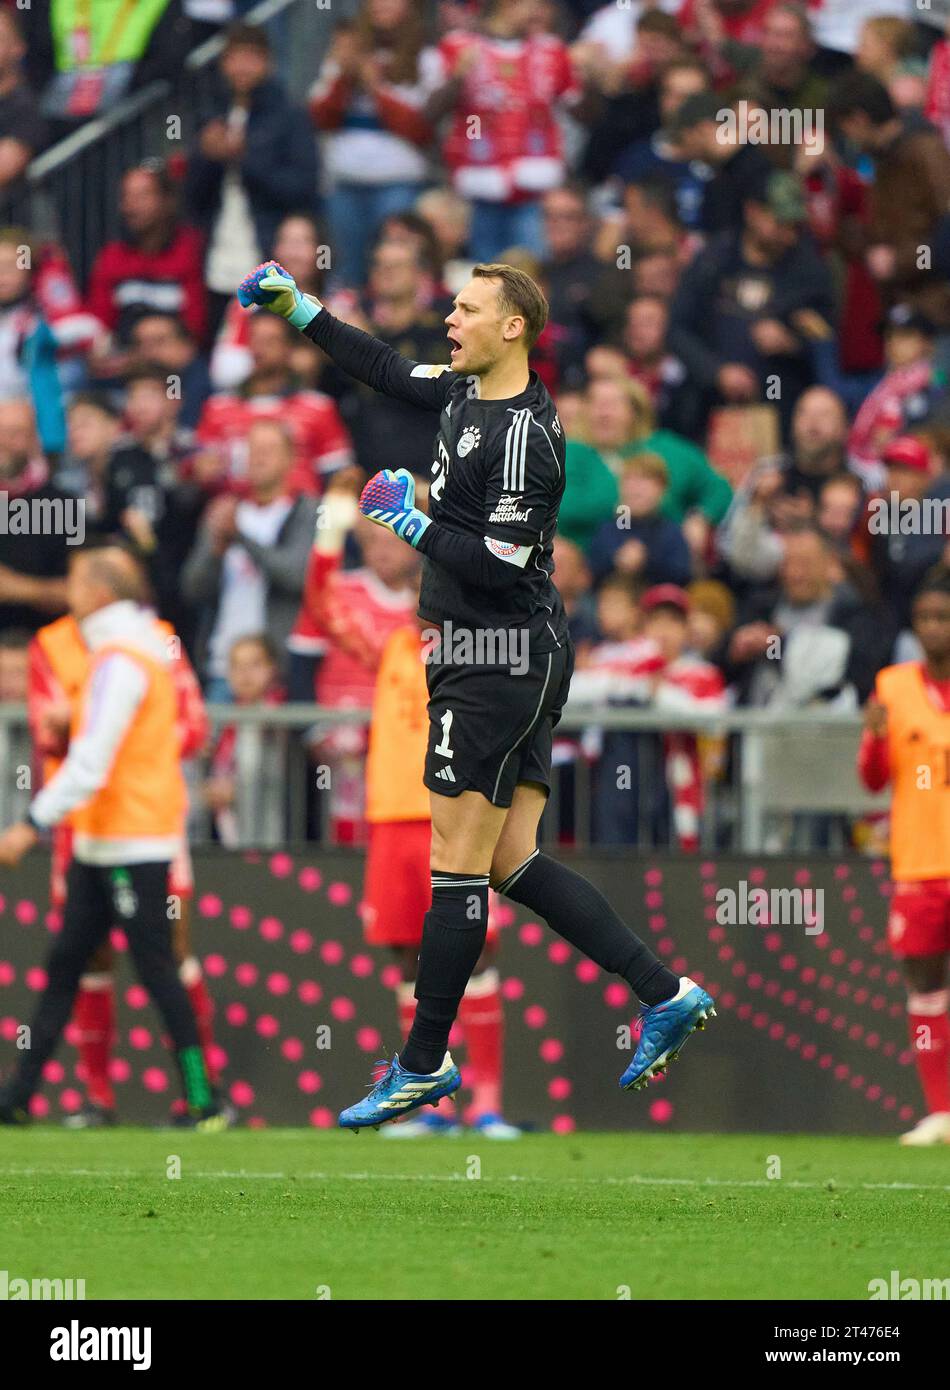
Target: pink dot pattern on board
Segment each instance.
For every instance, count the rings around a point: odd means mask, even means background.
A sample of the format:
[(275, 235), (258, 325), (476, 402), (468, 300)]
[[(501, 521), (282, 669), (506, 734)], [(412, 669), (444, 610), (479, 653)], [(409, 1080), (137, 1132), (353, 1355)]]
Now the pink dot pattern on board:
[[(832, 884), (825, 932), (814, 938), (762, 919), (742, 933), (716, 922), (717, 878), (724, 864), (694, 861), (688, 868), (703, 899), (696, 919), (707, 936), (706, 961), (721, 960), (725, 985), (707, 982), (722, 1010), (786, 1055), (797, 1053), (802, 1065), (824, 1071), (827, 1082), (857, 1095), (904, 1125), (915, 1117), (915, 1108), (871, 1075), (876, 1057), (910, 1069), (914, 1056), (903, 1042), (887, 1038), (887, 1029), (904, 1025), (899, 971), (889, 961), (882, 923), (891, 886), (883, 860), (870, 865), (878, 913), (861, 893), (867, 894), (867, 868), (841, 864), (822, 869), (773, 861), (749, 866), (744, 872), (751, 885)], [(323, 1008), (311, 1015), (310, 1028), (331, 1018), (345, 1029), (344, 1044), (366, 1056), (380, 1055), (395, 1026), (395, 1013), (382, 1031), (370, 1017), (356, 982), (377, 978), (391, 992), (399, 983), (399, 971), (381, 952), (365, 950), (348, 927), (326, 941), (326, 906), (358, 912), (361, 891), (338, 879), (327, 882), (316, 866), (296, 864), (291, 854), (241, 855), (240, 862), (290, 881), (290, 893), (323, 894), (321, 901), (299, 899), (303, 922), (287, 907), (278, 918), (265, 898), (246, 888), (245, 902), (234, 904), (209, 891), (196, 899), (197, 915), (218, 924), (214, 944), (233, 943), (204, 957), (207, 981), (217, 981), (219, 1027), (251, 1029), (259, 1052), (294, 1068), (294, 1084), (318, 1074), (304, 1065), (313, 1052), (302, 1019), (284, 1011), (283, 998), (310, 1007), (323, 1003), (330, 969), (342, 968)], [(629, 1015), (634, 1005), (628, 986), (606, 976), (537, 921), (518, 922), (515, 906), (495, 898), (492, 903), (493, 924), (514, 927), (517, 942), (506, 964), (517, 965), (517, 948), (541, 948), (534, 969), (568, 967), (567, 983), (598, 986), (590, 1001)], [(704, 984), (699, 961), (678, 953), (685, 939), (666, 899), (675, 876), (673, 866), (649, 864), (640, 871), (640, 904), (630, 903), (631, 920), (648, 929), (665, 963), (678, 974), (689, 974)], [(536, 1034), (537, 1062), (552, 1068), (563, 1062), (565, 1049), (545, 999), (526, 999), (525, 980), (513, 974), (502, 979), (502, 995), (510, 1005), (521, 1004), (521, 1024)], [(177, 1092), (173, 1066), (148, 1066), (148, 1049), (168, 1046), (154, 1018), (134, 1023), (119, 1009), (120, 1038), (139, 1060), (135, 1075)], [(565, 1112), (574, 1087), (570, 1074), (544, 1078), (542, 1092), (559, 1113), (549, 1122), (555, 1132), (570, 1133), (575, 1119)], [(247, 959), (235, 961), (232, 932), (253, 929), (274, 950), (263, 970)], [(0, 961), (0, 988), (20, 984), (36, 992), (46, 980), (41, 966)], [(71, 1072), (54, 1060), (44, 1073), (55, 1107), (64, 1108), (68, 1076), (84, 1079), (74, 1060)], [(58, 915), (25, 898), (0, 905), (25, 927)], [(652, 1125), (669, 1124), (674, 1103), (663, 1094), (651, 1099), (646, 1110)], [(148, 1000), (137, 981), (121, 985), (124, 1008), (140, 1014)], [(135, 1081), (127, 1057), (114, 1057), (109, 1072), (117, 1085)], [(336, 1111), (327, 1105), (309, 1111), (311, 1126), (333, 1128)], [(252, 1083), (239, 1076), (226, 1081), (248, 1096), (244, 1111), (255, 1105)], [(228, 995), (257, 988), (267, 990), (269, 1007), (250, 994), (246, 1004)], [(266, 1125), (266, 1097), (261, 1081), (261, 1114), (246, 1114), (249, 1126)], [(18, 1020), (0, 1019), (0, 1037), (16, 1039)], [(461, 1029), (456, 1025), (452, 1037), (471, 1081)], [(299, 979), (299, 966), (313, 952), (309, 966), (319, 979)], [(128, 950), (124, 935), (117, 927), (110, 938), (119, 950)], [(227, 1066), (229, 1052), (219, 1044), (214, 1051), (218, 1066)], [(354, 997), (339, 990), (351, 977)], [(868, 1029), (870, 1017), (884, 1032)], [(637, 871), (630, 875), (636, 897)], [(856, 1046), (865, 1064), (856, 1065)]]
[(357, 1030), (356, 1037), (357, 1046), (364, 1052), (379, 1052), (382, 1047), (382, 1036), (377, 1028), (365, 1025)]

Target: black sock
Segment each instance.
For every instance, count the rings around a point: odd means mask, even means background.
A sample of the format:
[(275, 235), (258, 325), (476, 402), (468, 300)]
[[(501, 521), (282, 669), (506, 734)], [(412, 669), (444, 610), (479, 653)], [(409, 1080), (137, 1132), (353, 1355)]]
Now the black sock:
[(496, 891), (536, 912), (546, 920), (552, 929), (604, 969), (625, 979), (643, 1003), (651, 1007), (670, 998), (679, 990), (679, 980), (649, 949), (619, 917), (601, 893), (577, 872), (536, 850), (531, 857), (502, 883), (496, 886)]
[(400, 1055), (400, 1062), (408, 1071), (430, 1074), (438, 1070), (444, 1059), (450, 1031), (467, 984), (484, 947), (488, 913), (488, 875), (434, 872), (432, 876), (432, 906), (425, 918), (415, 990), (417, 1008), (409, 1037)]

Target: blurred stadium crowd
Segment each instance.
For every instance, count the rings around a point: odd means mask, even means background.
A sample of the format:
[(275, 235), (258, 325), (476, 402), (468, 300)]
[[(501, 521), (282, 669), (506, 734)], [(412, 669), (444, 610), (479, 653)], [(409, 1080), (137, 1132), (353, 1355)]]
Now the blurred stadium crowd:
[[(280, 319), (239, 309), (233, 287), (259, 261), (273, 256), (334, 311), (423, 363), (449, 361), (443, 318), (474, 261), (510, 260), (539, 278), (552, 311), (531, 363), (555, 396), (569, 444), (556, 573), (579, 651), (574, 701), (669, 710), (860, 708), (883, 664), (915, 655), (909, 607), (924, 574), (950, 562), (950, 152), (950, 39), (905, 0), (822, 0), (806, 8), (780, 0), (573, 0), (374, 0), (318, 7), (331, 36), (305, 102), (292, 99), (277, 50), (232, 0), (46, 0), (0, 8), (0, 208), (15, 209), (29, 160), (155, 74), (171, 75), (197, 40), (224, 32), (215, 93), (185, 153), (127, 168), (119, 189), (122, 235), (101, 247), (83, 284), (62, 245), (9, 220), (0, 230), (0, 488), (8, 499), (85, 498), (87, 533), (121, 534), (147, 564), (157, 608), (181, 633), (210, 700), (369, 706), (384, 641), (414, 613), (415, 555), (387, 534), (356, 521), (355, 500), (365, 479), (384, 465), (428, 478), (434, 421), (355, 385)], [(62, 609), (67, 536), (22, 534), (0, 526), (0, 700), (24, 698), (29, 636)], [(315, 741), (313, 758), (334, 768), (334, 836), (359, 839), (362, 730), (344, 727)], [(692, 737), (669, 735), (663, 744), (678, 844), (694, 848), (703, 778), (714, 774)], [(234, 730), (216, 740), (204, 795), (224, 840), (233, 799)], [(596, 840), (633, 839), (611, 770), (598, 794)], [(607, 736), (591, 731), (563, 753), (615, 765)]]

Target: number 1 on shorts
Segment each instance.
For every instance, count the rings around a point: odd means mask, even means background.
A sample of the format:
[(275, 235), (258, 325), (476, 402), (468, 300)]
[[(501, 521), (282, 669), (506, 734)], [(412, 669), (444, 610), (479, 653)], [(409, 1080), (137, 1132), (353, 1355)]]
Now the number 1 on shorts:
[(448, 759), (454, 758), (454, 753), (449, 744), (449, 736), (454, 716), (452, 710), (447, 710), (440, 720), (443, 732), (441, 742), (435, 746), (434, 752)]

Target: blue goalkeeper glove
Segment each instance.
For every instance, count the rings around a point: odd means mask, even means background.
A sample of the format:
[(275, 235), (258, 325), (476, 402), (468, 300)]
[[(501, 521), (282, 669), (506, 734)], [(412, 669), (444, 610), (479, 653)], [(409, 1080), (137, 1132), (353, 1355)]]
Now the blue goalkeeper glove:
[(276, 262), (271, 261), (260, 265), (241, 282), (237, 294), (240, 304), (246, 308), (256, 305), (262, 306), (285, 318), (295, 327), (302, 331), (324, 307), (315, 297), (301, 294), (289, 273)]
[(431, 523), (424, 513), (414, 506), (415, 483), (412, 474), (405, 469), (400, 469), (395, 472), (385, 469), (376, 474), (364, 487), (359, 502), (359, 511), (370, 520), (393, 531), (396, 535), (415, 548), (421, 536)]

